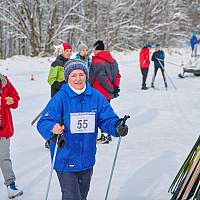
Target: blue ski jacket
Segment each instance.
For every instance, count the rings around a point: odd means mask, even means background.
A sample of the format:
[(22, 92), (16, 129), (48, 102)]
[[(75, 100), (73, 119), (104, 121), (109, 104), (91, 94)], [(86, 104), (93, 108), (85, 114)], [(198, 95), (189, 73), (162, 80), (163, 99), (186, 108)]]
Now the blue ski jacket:
[[(54, 168), (57, 171), (70, 171), (72, 172), (85, 170), (93, 167), (95, 163), (96, 145), (96, 140), (98, 132), (98, 127), (104, 131), (118, 138), (115, 125), (119, 118), (103, 95), (95, 89), (90, 86), (88, 82), (86, 84), (86, 90), (82, 94), (78, 95), (71, 89), (67, 83), (62, 86), (60, 91), (54, 96), (50, 100), (43, 112), (42, 115), (37, 124), (37, 129), (42, 136), (46, 141), (52, 137), (52, 129), (56, 123), (64, 123), (65, 128), (64, 130), (63, 137), (65, 141), (65, 144), (63, 148), (58, 148)], [(90, 120), (90, 125), (91, 129), (90, 132), (86, 132), (80, 133), (72, 130), (79, 128), (83, 126), (87, 127), (89, 118), (94, 120)], [(51, 157), (52, 159), (55, 147), (55, 143), (50, 142), (50, 147)]]
[(198, 39), (197, 39), (196, 35), (192, 35), (192, 37), (190, 39), (191, 48), (194, 49), (195, 45), (198, 43)]
[(154, 60), (154, 67), (156, 68), (160, 68), (164, 67), (164, 63), (165, 55), (163, 50), (158, 50), (160, 51), (155, 51), (152, 56), (151, 59), (153, 62)]

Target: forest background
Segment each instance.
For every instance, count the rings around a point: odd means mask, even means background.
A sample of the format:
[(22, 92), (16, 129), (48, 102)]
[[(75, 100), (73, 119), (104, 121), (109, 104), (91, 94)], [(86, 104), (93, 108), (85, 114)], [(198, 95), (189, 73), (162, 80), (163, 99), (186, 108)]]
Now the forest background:
[(63, 41), (67, 41), (71, 43), (75, 51), (78, 45), (82, 42), (86, 44), (91, 48), (95, 41), (98, 39), (104, 40), (107, 49), (111, 50), (124, 51), (137, 49), (142, 47), (149, 39), (154, 44), (158, 42), (164, 47), (184, 47), (189, 45), (189, 39), (192, 31), (200, 35), (200, 0), (105, 0), (15, 0), (0, 0), (0, 58), (6, 58), (15, 55), (47, 56), (53, 52), (54, 46), (59, 44)]

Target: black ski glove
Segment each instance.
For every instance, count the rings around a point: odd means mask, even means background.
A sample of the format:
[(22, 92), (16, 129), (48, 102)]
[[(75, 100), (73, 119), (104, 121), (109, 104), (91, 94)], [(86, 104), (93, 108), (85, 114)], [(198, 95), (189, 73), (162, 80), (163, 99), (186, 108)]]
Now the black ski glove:
[(113, 92), (113, 94), (116, 94), (120, 92), (120, 88), (116, 86), (115, 85)]
[(122, 137), (127, 135), (128, 133), (128, 126), (125, 124), (123, 124), (123, 118), (120, 118), (116, 123), (116, 130), (118, 134), (118, 136), (121, 136)]
[[(63, 148), (65, 144), (65, 140), (61, 134), (58, 140), (58, 145), (60, 148)], [(51, 142), (54, 143), (57, 141), (57, 139), (58, 135), (54, 134), (50, 139)]]
[[(57, 141), (57, 137), (59, 137), (58, 142), (58, 146), (59, 148), (63, 148), (65, 144), (65, 140), (62, 133), (61, 135), (54, 134), (53, 135), (50, 139), (51, 142), (54, 143)], [(62, 122), (59, 124), (62, 126), (65, 124)], [(68, 130), (65, 126), (65, 130), (67, 131)]]

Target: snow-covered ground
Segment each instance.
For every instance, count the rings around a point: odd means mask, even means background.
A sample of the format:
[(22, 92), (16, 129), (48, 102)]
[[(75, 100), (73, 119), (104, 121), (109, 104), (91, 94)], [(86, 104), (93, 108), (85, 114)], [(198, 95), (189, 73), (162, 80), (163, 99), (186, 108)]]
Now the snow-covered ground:
[[(132, 117), (128, 120), (129, 132), (128, 136), (122, 139), (118, 157), (108, 200), (167, 200), (171, 197), (167, 192), (171, 182), (199, 134), (200, 126), (200, 78), (196, 77), (191, 78), (179, 79), (177, 75), (181, 72), (181, 68), (170, 64), (166, 64), (166, 70), (168, 75), (176, 86), (175, 90), (168, 78), (169, 89), (166, 91), (159, 71), (155, 84), (158, 90), (151, 89), (144, 91), (141, 90), (141, 75), (138, 60), (138, 51), (125, 54), (118, 53), (114, 54), (119, 63), (120, 69), (122, 76), (120, 97), (112, 101), (112, 106), (121, 118), (127, 113)], [(36, 127), (30, 124), (35, 115), (43, 109), (50, 97), (50, 88), (47, 82), (47, 78), (50, 64), (55, 58), (34, 58), (22, 56), (15, 56), (5, 60), (0, 60), (0, 72), (8, 76), (11, 81), (18, 90), (21, 100), (18, 109), (13, 111), (13, 115), (15, 128), (15, 135), (12, 139), (11, 146), (11, 154), (14, 168), (17, 178), (17, 184), (24, 190), (24, 195), (17, 199), (24, 200), (44, 200), (50, 168), (50, 162), (48, 150), (44, 148), (44, 141), (37, 132)], [(88, 200), (100, 200), (104, 199), (118, 139), (114, 139), (112, 143), (108, 145), (98, 145), (97, 160), (94, 170)], [(166, 50), (166, 60), (179, 64), (187, 62), (190, 54), (189, 50), (184, 49), (182, 50)], [(61, 195), (56, 175), (54, 172), (48, 200), (59, 200)], [(6, 188), (3, 184), (3, 178), (0, 173), (0, 200), (7, 200)], [(147, 82), (150, 86), (153, 70), (153, 66), (152, 63)], [(34, 81), (29, 80), (32, 74), (36, 77)]]

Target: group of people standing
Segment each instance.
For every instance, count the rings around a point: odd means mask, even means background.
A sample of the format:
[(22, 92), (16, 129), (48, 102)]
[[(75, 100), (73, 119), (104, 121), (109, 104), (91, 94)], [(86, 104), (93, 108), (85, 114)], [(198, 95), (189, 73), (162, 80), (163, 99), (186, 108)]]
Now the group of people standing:
[[(161, 47), (159, 43), (155, 45), (155, 52), (152, 54), (151, 61), (155, 62), (154, 63), (154, 72), (153, 77), (151, 83), (151, 87), (154, 88), (155, 88), (154, 84), (157, 73), (157, 72), (160, 68), (164, 82), (164, 85), (167, 90), (167, 86), (168, 87), (166, 78), (165, 73), (165, 54)], [(142, 48), (141, 48), (139, 57), (141, 73), (142, 73), (142, 85), (141, 89), (143, 90), (147, 90), (149, 88), (146, 86), (146, 82), (150, 65), (150, 50), (152, 46), (151, 43), (147, 42), (147, 44)], [(195, 32), (192, 32), (190, 39), (190, 43), (192, 52), (191, 53), (191, 57), (197, 57), (197, 49), (199, 42), (200, 44), (200, 39), (198, 39)]]
[[(56, 151), (55, 163), (52, 163), (57, 175), (59, 181), (62, 194), (62, 200), (86, 200), (89, 191), (91, 179), (95, 162), (96, 148), (96, 142), (100, 140), (107, 144), (111, 139), (111, 135), (115, 137), (122, 137), (127, 135), (128, 131), (128, 127), (124, 122), (114, 111), (110, 104), (111, 100), (119, 96), (120, 88), (120, 74), (118, 64), (109, 51), (105, 50), (105, 46), (103, 41), (99, 40), (93, 45), (94, 54), (90, 60), (88, 48), (85, 44), (81, 43), (78, 48), (78, 53), (74, 59), (71, 59), (73, 50), (72, 45), (67, 42), (63, 42), (60, 46), (60, 50), (61, 54), (57, 56), (55, 61), (51, 64), (48, 77), (48, 82), (51, 87), (51, 98), (43, 112), (41, 117), (38, 122), (37, 127), (38, 131), (46, 141), (46, 144), (50, 149), (52, 161)], [(18, 107), (19, 96), (16, 90), (6, 76), (0, 74), (0, 167), (4, 178), (4, 182), (7, 187), (9, 198), (14, 198), (23, 194), (23, 191), (18, 188), (15, 183), (16, 179), (12, 167), (12, 163), (10, 157), (10, 139), (14, 132), (13, 124), (10, 109), (14, 109)], [(154, 72), (151, 84), (153, 89), (157, 72), (160, 68), (163, 78), (165, 87), (167, 90), (167, 83), (165, 75), (164, 62), (165, 56), (164, 52), (161, 48), (160, 44), (156, 44), (155, 51), (152, 55), (151, 59), (154, 63)], [(142, 76), (142, 90), (148, 89), (146, 82), (150, 65), (150, 52), (151, 44), (147, 44), (140, 50), (140, 65)], [(192, 56), (197, 56), (197, 45), (199, 42), (193, 32), (191, 39)], [(101, 131), (101, 135), (99, 139), (97, 137), (99, 128)], [(56, 147), (59, 150), (55, 151)]]
[[(52, 160), (54, 155), (56, 146), (58, 147), (56, 155), (55, 163), (52, 164), (57, 174), (61, 189), (62, 195), (62, 200), (86, 200), (89, 191), (91, 178), (93, 173), (93, 167), (95, 163), (96, 147), (96, 142), (99, 128), (102, 135), (107, 132), (106, 138), (126, 136), (128, 132), (128, 127), (125, 123), (123, 118), (119, 118), (110, 105), (110, 100), (119, 96), (120, 75), (118, 65), (116, 61), (112, 56), (110, 52), (106, 50), (103, 41), (99, 40), (94, 44), (94, 55), (91, 60), (88, 54), (86, 45), (80, 44), (78, 48), (79, 51), (75, 59), (71, 59), (73, 49), (70, 43), (65, 42), (61, 44), (61, 54), (57, 56), (55, 61), (51, 64), (48, 77), (48, 82), (51, 86), (51, 98), (43, 112), (41, 117), (38, 122), (37, 127), (38, 131), (47, 142), (45, 143), (49, 146)], [(23, 191), (18, 188), (16, 184), (16, 178), (12, 166), (10, 155), (10, 139), (14, 133), (13, 123), (10, 109), (14, 109), (18, 107), (19, 96), (16, 90), (7, 77), (0, 73), (0, 166), (8, 193), (8, 198), (12, 199), (23, 194)], [(55, 144), (55, 137), (57, 141)]]
[[(105, 46), (103, 41), (97, 40), (93, 46), (94, 51), (94, 55), (91, 60), (88, 52), (88, 48), (85, 44), (81, 43), (78, 47), (78, 52), (74, 59), (83, 61), (86, 65), (88, 71), (89, 77), (89, 81), (92, 87), (96, 89), (101, 93), (102, 93), (109, 103), (112, 101), (110, 100), (119, 96), (120, 88), (120, 80), (121, 76), (119, 70), (118, 64), (109, 51), (105, 50)], [(73, 49), (70, 43), (64, 42), (61, 46), (62, 50), (58, 51), (62, 53), (57, 56), (56, 60), (51, 64), (49, 73), (48, 78), (48, 82), (51, 87), (51, 98), (60, 90), (61, 86), (65, 83), (65, 79), (64, 74), (65, 65), (71, 58)], [(110, 135), (101, 130), (101, 136), (97, 140), (97, 142), (108, 144), (112, 139)], [(49, 145), (46, 141), (46, 147), (49, 147)]]
[[(71, 59), (72, 51), (72, 46), (65, 41), (62, 45), (62, 52), (51, 65), (48, 78), (48, 81), (51, 86), (51, 98), (43, 112), (41, 117), (38, 122), (37, 127), (38, 131), (45, 140), (49, 142), (51, 157), (52, 159), (56, 151), (56, 156), (55, 163), (52, 163), (56, 172), (60, 184), (62, 195), (62, 200), (86, 200), (89, 191), (91, 178), (93, 173), (93, 167), (95, 163), (96, 145), (99, 128), (101, 131), (101, 139), (109, 141), (111, 136), (118, 137), (126, 136), (128, 132), (128, 127), (123, 122), (123, 118), (119, 118), (110, 105), (110, 100), (119, 96), (120, 75), (117, 61), (114, 59), (109, 51), (105, 50), (105, 46), (103, 41), (99, 40), (93, 46), (94, 54), (91, 61), (87, 52), (87, 46), (81, 43), (78, 48), (79, 52), (74, 59)], [(52, 140), (57, 137), (57, 144)], [(105, 137), (104, 133), (108, 134)], [(54, 150), (58, 147), (57, 151)]]
[[(155, 52), (152, 54), (151, 61), (155, 62), (154, 63), (154, 72), (151, 84), (152, 89), (153, 88), (155, 88), (154, 84), (157, 73), (157, 72), (160, 68), (163, 78), (165, 87), (167, 90), (167, 83), (165, 75), (164, 61), (165, 57), (164, 51), (161, 48), (160, 44), (156, 44), (155, 47)], [(140, 59), (140, 67), (142, 75), (142, 85), (141, 89), (143, 90), (147, 90), (149, 88), (146, 86), (146, 82), (150, 65), (150, 52), (151, 44), (147, 44), (141, 49), (139, 57)]]

